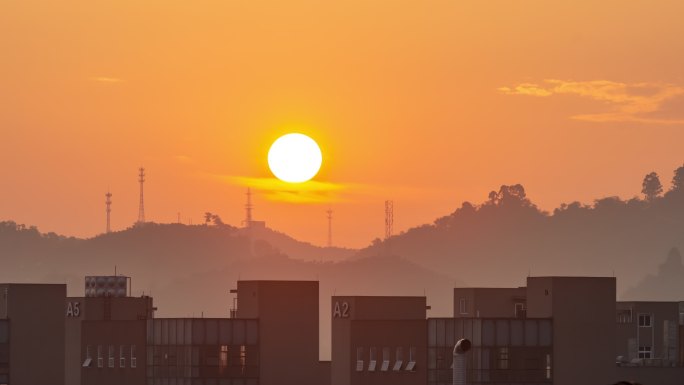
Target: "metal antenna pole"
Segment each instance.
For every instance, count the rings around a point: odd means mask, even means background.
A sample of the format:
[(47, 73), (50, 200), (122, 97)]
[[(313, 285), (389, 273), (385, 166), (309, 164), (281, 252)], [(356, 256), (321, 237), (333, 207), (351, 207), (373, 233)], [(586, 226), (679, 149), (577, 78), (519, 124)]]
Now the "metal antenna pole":
[(106, 233), (110, 233), (111, 231), (110, 219), (111, 207), (112, 202), (111, 199), (112, 195), (109, 191), (105, 194), (106, 198)]
[(333, 212), (331, 208), (330, 208), (325, 212), (327, 213), (328, 225), (328, 232), (327, 247), (332, 247), (332, 216)]
[(385, 203), (385, 240), (388, 240), (393, 234), (393, 224), (394, 220), (393, 213), (393, 201), (387, 200)]
[(393, 233), (393, 224), (394, 220), (393, 209), (393, 201), (388, 199), (385, 203), (385, 240), (384, 244), (385, 248), (385, 251), (388, 256), (391, 255), (391, 242), (390, 238), (392, 237)]
[(252, 197), (251, 188), (248, 187), (246, 195), (247, 195), (247, 201), (245, 207), (245, 218), (244, 223), (245, 227), (251, 227), (252, 223), (252, 213), (253, 207), (251, 197)]
[(144, 197), (144, 190), (145, 174), (145, 170), (142, 166), (139, 169), (139, 173), (140, 193), (139, 210), (138, 219), (138, 223), (140, 224), (145, 223)]

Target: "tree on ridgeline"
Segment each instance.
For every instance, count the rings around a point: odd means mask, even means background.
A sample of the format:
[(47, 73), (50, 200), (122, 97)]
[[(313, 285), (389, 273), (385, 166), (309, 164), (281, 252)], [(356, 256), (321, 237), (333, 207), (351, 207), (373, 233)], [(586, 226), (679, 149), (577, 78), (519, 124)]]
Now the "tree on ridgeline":
[(205, 212), (204, 217), (205, 221), (205, 225), (207, 226), (213, 223), (213, 225), (221, 227), (221, 226), (225, 226), (225, 224), (222, 220), (219, 215), (211, 213), (212, 212)]
[(204, 216), (205, 220), (205, 225), (209, 225), (212, 221), (214, 215), (210, 212), (205, 212)]
[(222, 220), (219, 215), (214, 214), (211, 219), (215, 226), (224, 226), (225, 224)]
[(674, 175), (672, 179), (672, 186), (670, 191), (683, 192), (684, 192), (684, 165), (680, 167), (679, 167), (675, 170), (674, 171)]
[(524, 187), (520, 184), (516, 184), (514, 185), (502, 185), (498, 191), (491, 191), (489, 194), (489, 200), (488, 204), (496, 206), (508, 206), (512, 205), (519, 206), (529, 206), (533, 204), (527, 199)]
[(663, 188), (658, 175), (656, 172), (651, 172), (645, 176), (642, 185), (642, 192), (645, 196), (647, 201), (652, 201), (663, 193)]

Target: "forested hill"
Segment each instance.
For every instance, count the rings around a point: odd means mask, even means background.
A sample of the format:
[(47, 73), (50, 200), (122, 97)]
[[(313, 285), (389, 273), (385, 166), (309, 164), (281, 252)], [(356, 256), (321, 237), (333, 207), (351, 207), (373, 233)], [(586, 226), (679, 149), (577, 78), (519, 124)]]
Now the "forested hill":
[(189, 226), (181, 224), (163, 224), (149, 223), (132, 227), (125, 230), (101, 235), (88, 239), (65, 237), (52, 233), (42, 234), (38, 229), (7, 221), (0, 223), (0, 262), (3, 267), (0, 271), (0, 280), (15, 280), (25, 281), (46, 276), (62, 277), (67, 274), (88, 271), (92, 274), (113, 273), (115, 265), (122, 271), (133, 271), (150, 274), (163, 268), (173, 269), (183, 267), (178, 273), (189, 273), (209, 271), (225, 267), (228, 262), (248, 257), (285, 254), (299, 260), (342, 260), (356, 253), (353, 249), (325, 248), (298, 241), (286, 235), (266, 228), (251, 233), (254, 241), (250, 247), (246, 231), (224, 224), (210, 224)]
[[(350, 260), (342, 258), (335, 263), (324, 260), (351, 254), (354, 250), (320, 248), (293, 240), (285, 235), (265, 229), (255, 232), (252, 247), (243, 231), (227, 225), (148, 224), (88, 239), (67, 238), (52, 234), (42, 234), (36, 229), (9, 222), (0, 222), (0, 282), (68, 283), (68, 295), (83, 296), (84, 275), (112, 275), (116, 265), (118, 273), (131, 276), (134, 297), (144, 293), (153, 296), (160, 317), (184, 316), (227, 317), (231, 301), (229, 290), (235, 288), (238, 279), (261, 280), (267, 279), (315, 280), (320, 282), (321, 349), (323, 359), (329, 359), (330, 323), (329, 310), (331, 295), (427, 295), (434, 316), (449, 316), (452, 311), (452, 289), (464, 283), (395, 256), (375, 256)], [(304, 257), (298, 259), (297, 249)], [(288, 250), (289, 257), (282, 250)]]
[[(168, 315), (204, 312), (216, 316), (227, 315), (227, 294), (238, 279), (290, 279), (321, 280), (321, 290), (329, 296), (335, 291), (342, 293), (372, 295), (408, 294), (419, 295), (430, 293), (435, 297), (435, 309), (447, 314), (451, 311), (450, 300), (451, 290), (457, 281), (452, 277), (440, 274), (398, 257), (376, 256), (351, 260), (347, 258), (355, 250), (332, 248), (323, 248), (297, 241), (284, 234), (265, 229), (252, 232), (253, 241), (251, 245), (245, 231), (225, 224), (207, 225), (158, 224), (150, 223), (88, 239), (67, 238), (54, 234), (42, 234), (36, 228), (19, 225), (13, 222), (0, 222), (0, 282), (68, 283), (69, 295), (82, 295), (85, 275), (112, 275), (116, 266), (118, 272), (133, 277), (133, 295), (151, 294), (160, 305), (160, 314)], [(336, 257), (336, 262), (325, 261)]]
[[(641, 186), (642, 197), (623, 200), (616, 197), (601, 198), (590, 204), (575, 202), (562, 205), (551, 213), (542, 211), (528, 199), (524, 187), (520, 185), (501, 186), (499, 190), (490, 192), (487, 200), (477, 205), (466, 202), (451, 214), (393, 237), (387, 242), (378, 240), (358, 253), (359, 257), (379, 254), (388, 247), (402, 257), (421, 265), (456, 277), (474, 286), (493, 286), (518, 285), (529, 275), (575, 275), (616, 276), (618, 280), (618, 295), (622, 296), (627, 288), (655, 281), (641, 282), (646, 275), (655, 274), (671, 247), (684, 247), (684, 166), (677, 169), (666, 192), (655, 172), (645, 176)], [(653, 297), (684, 299), (684, 292), (672, 293), (652, 289), (648, 294)], [(684, 276), (678, 276), (680, 281), (684, 281)]]
[[(349, 291), (368, 287), (366, 294), (405, 292), (407, 287), (431, 291), (440, 313), (449, 313), (450, 288), (457, 284), (500, 287), (522, 285), (528, 275), (572, 275), (617, 276), (618, 294), (630, 300), (638, 293), (646, 293), (653, 299), (684, 299), (676, 284), (665, 284), (670, 281), (684, 282), (684, 269), (676, 253), (667, 253), (671, 248), (684, 246), (684, 166), (677, 169), (666, 192), (656, 174), (651, 173), (642, 181), (642, 197), (623, 200), (616, 197), (601, 198), (591, 204), (573, 203), (563, 205), (551, 212), (544, 212), (528, 199), (522, 185), (502, 186), (480, 204), (464, 203), (451, 214), (383, 241), (378, 240), (361, 251), (313, 246), (266, 228), (254, 232), (251, 245), (244, 231), (217, 221), (195, 226), (151, 223), (88, 239), (67, 238), (53, 233), (43, 234), (36, 229), (11, 222), (0, 222), (0, 282), (67, 282), (72, 296), (82, 293), (83, 275), (113, 274), (115, 265), (118, 271), (134, 277), (134, 293), (153, 291), (154, 296), (168, 301), (168, 309), (185, 310), (168, 295), (180, 286), (189, 287), (184, 295), (192, 306), (192, 296), (208, 294), (190, 288), (194, 286), (223, 290), (241, 276), (239, 271), (249, 265), (250, 278), (327, 279), (321, 285)], [(202, 283), (189, 284), (201, 276)]]

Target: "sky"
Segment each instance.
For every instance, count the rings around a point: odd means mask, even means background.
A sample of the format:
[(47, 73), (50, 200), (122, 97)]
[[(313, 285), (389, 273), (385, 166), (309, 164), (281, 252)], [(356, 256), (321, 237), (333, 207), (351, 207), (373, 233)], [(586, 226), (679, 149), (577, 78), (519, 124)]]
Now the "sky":
[[(245, 188), (253, 187), (254, 218), (302, 240), (324, 246), (327, 238), (326, 209), (333, 209), (333, 244), (361, 248), (384, 234), (384, 200), (394, 200), (395, 234), (452, 212), (466, 200), (479, 203), (502, 184), (523, 183), (531, 199), (546, 211), (575, 200), (587, 203), (607, 195), (628, 198), (640, 194), (642, 176), (656, 170), (667, 188), (674, 169), (684, 163), (684, 22), (684, 2), (677, 0), (579, 1), (356, 0), (334, 1), (295, 0), (99, 1), (3, 0), (0, 5), (0, 217), (66, 235), (92, 237), (105, 230), (105, 192), (112, 191), (112, 227), (117, 231), (132, 225), (138, 214), (137, 167), (146, 167), (145, 202), (146, 219), (157, 222), (201, 223), (206, 211), (220, 215), (224, 222), (239, 226), (244, 218)], [(272, 183), (266, 157), (271, 142), (288, 132), (303, 132), (318, 141), (323, 153), (323, 167), (312, 183), (282, 187)]]

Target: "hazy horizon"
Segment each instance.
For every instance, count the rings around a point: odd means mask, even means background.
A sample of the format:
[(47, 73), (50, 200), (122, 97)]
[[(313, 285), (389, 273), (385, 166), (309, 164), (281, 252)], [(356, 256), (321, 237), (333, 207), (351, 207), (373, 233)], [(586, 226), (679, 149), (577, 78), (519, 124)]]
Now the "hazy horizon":
[[(549, 210), (575, 200), (586, 203), (605, 196), (631, 197), (639, 194), (639, 181), (647, 172), (658, 171), (667, 187), (667, 175), (682, 162), (684, 83), (684, 30), (679, 15), (684, 14), (684, 3), (670, 0), (596, 3), (586, 0), (563, 4), (534, 0), (518, 3), (439, 0), (418, 6), (412, 1), (351, 1), (332, 3), (304, 0), (249, 3), (210, 0), (198, 3), (125, 0), (101, 3), (73, 1), (11, 0), (0, 4), (0, 47), (6, 60), (0, 61), (0, 162), (0, 177), (8, 188), (0, 189), (0, 217), (68, 235), (93, 236), (104, 229), (104, 193), (113, 193), (112, 228), (121, 230), (136, 221), (138, 200), (137, 167), (147, 168), (146, 209), (148, 219), (161, 222), (199, 222), (206, 210), (219, 214), (226, 223), (239, 224), (243, 219), (244, 191), (249, 184), (255, 188), (255, 219), (266, 220), (269, 226), (315, 244), (327, 243), (327, 207), (334, 209), (333, 244), (358, 248), (383, 235), (384, 200), (395, 201), (395, 233), (433, 220), (466, 201), (479, 202), (500, 185), (522, 183), (537, 206)], [(322, 168), (313, 181), (288, 188), (274, 187), (265, 156), (273, 140), (288, 132), (303, 132), (317, 141), (323, 153)]]

